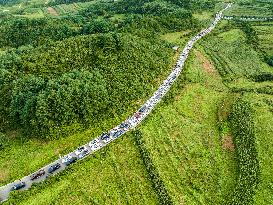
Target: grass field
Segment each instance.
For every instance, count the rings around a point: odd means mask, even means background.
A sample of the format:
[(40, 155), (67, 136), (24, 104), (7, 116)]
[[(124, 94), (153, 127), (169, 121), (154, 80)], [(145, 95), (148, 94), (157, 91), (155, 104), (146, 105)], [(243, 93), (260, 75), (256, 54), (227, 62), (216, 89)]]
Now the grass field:
[(225, 136), (221, 136), (218, 129), (217, 124), (218, 119), (217, 115), (219, 106), (226, 94), (227, 90), (221, 81), (221, 79), (214, 67), (208, 64), (209, 62), (202, 52), (196, 50), (191, 56), (190, 60), (183, 75), (187, 83), (180, 91), (176, 90), (175, 98), (159, 107), (140, 129), (144, 136), (147, 146), (152, 154), (152, 158), (175, 204), (219, 204), (223, 203), (232, 187), (233, 182), (234, 162), (233, 148), (225, 147), (223, 143)]
[(259, 44), (261, 49), (269, 56), (273, 56), (273, 43), (272, 45), (273, 37), (273, 23), (271, 22), (266, 22), (264, 23), (254, 24), (254, 28), (257, 33), (260, 44)]
[[(247, 91), (244, 97), (245, 100), (250, 102), (252, 107), (256, 110), (254, 117), (255, 125), (256, 148), (258, 152), (258, 158), (261, 172), (260, 183), (253, 198), (255, 205), (264, 204), (272, 204), (273, 200), (272, 195), (273, 191), (272, 170), (272, 160), (270, 156), (272, 156), (271, 149), (272, 151), (272, 124), (272, 95), (258, 94), (264, 92), (269, 93), (273, 93), (273, 81), (255, 82), (248, 76), (265, 72), (272, 73), (273, 69), (264, 62), (262, 56), (256, 51), (248, 45), (246, 45), (245, 37), (240, 30), (232, 29), (228, 31), (220, 33), (216, 32), (217, 35), (208, 37), (208, 41), (203, 41), (202, 45), (206, 48), (209, 48), (205, 51), (211, 56), (214, 61), (224, 80), (225, 84), (228, 88), (238, 90)], [(271, 46), (270, 39), (272, 43), (270, 23), (259, 23), (259, 27), (256, 23), (253, 23), (259, 38), (259, 44), (262, 45), (262, 50), (268, 52), (272, 52), (269, 47)], [(225, 80), (227, 76), (234, 76), (230, 82)], [(209, 40), (213, 38), (215, 43)], [(224, 67), (225, 72), (221, 71)]]
[(204, 40), (204, 47), (208, 53), (211, 58), (217, 63), (220, 73), (225, 79), (230, 80), (235, 80), (242, 77), (248, 77), (257, 74), (261, 72), (273, 72), (272, 68), (262, 61), (259, 54), (254, 50), (251, 46), (247, 45), (245, 37), (242, 31), (238, 29), (232, 29), (225, 32), (221, 32), (220, 34), (208, 37), (206, 42)]
[[(149, 181), (142, 161), (139, 156), (139, 151), (135, 145), (135, 141), (127, 135), (85, 160), (77, 163), (62, 174), (52, 178), (48, 181), (37, 186), (26, 192), (20, 193), (15, 193), (7, 203), (10, 204), (31, 204), (35, 205), (44, 204), (70, 204), (68, 203), (78, 204), (158, 204), (156, 196)], [(47, 142), (43, 141), (22, 139), (15, 133), (8, 133), (10, 140), (3, 136), (0, 136), (0, 141), (5, 142), (0, 151), (1, 155), (0, 164), (0, 173), (1, 178), (0, 185), (10, 182), (34, 171), (55, 159), (60, 155), (65, 154), (117, 124), (122, 120), (118, 118), (94, 124), (90, 130), (79, 134), (75, 134), (61, 139)]]
[(91, 1), (89, 2), (81, 2), (69, 4), (62, 4), (51, 7), (59, 14), (57, 15), (60, 15), (75, 14), (76, 13), (92, 4), (93, 4), (97, 1)]

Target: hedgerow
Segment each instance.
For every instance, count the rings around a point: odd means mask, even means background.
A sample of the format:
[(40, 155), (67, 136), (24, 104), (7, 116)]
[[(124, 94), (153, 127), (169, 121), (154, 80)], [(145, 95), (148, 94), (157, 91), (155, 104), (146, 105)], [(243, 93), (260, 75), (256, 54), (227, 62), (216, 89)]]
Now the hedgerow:
[(242, 93), (243, 92), (251, 92), (265, 94), (273, 95), (273, 86), (267, 85), (268, 86), (258, 87), (242, 87), (244, 88), (239, 87), (235, 87), (231, 88), (232, 92)]
[(141, 131), (138, 130), (133, 132), (133, 136), (134, 136), (143, 161), (149, 175), (150, 180), (158, 197), (160, 204), (167, 205), (171, 205), (174, 203), (173, 202), (164, 184), (164, 183), (160, 177), (160, 176), (152, 160), (149, 152), (146, 147), (145, 143), (143, 139)]
[(240, 98), (237, 102), (233, 105), (230, 117), (229, 119), (234, 139), (235, 148), (237, 163), (237, 178), (235, 188), (231, 199), (229, 204), (238, 205), (248, 205), (253, 204), (253, 198), (255, 194), (255, 191), (259, 182), (260, 169), (259, 168), (258, 154), (255, 145), (255, 135), (253, 115), (254, 115), (252, 108), (248, 102)]
[(273, 75), (272, 73), (268, 73), (265, 72), (255, 75), (252, 77), (255, 82), (260, 82), (269, 81), (273, 81)]

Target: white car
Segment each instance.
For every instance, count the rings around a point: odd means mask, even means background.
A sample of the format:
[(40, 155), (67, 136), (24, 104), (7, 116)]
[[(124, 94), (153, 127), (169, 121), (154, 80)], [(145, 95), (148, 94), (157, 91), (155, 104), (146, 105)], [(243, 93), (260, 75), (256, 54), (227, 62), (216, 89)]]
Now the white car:
[(72, 156), (72, 155), (69, 154), (65, 156), (62, 158), (62, 163), (68, 166), (69, 165), (73, 163), (77, 160), (77, 158)]
[(90, 152), (87, 148), (86, 146), (81, 146), (83, 147), (79, 147), (79, 148), (75, 150), (75, 154), (77, 155), (79, 159), (83, 158), (89, 154)]

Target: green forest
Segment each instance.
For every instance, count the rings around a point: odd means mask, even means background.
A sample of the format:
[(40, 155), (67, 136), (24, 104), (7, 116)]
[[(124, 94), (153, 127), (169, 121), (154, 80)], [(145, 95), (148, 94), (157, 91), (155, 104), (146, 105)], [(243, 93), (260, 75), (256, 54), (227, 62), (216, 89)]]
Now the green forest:
[[(27, 135), (46, 136), (50, 130), (56, 129), (76, 123), (80, 123), (85, 127), (98, 118), (108, 117), (123, 111), (127, 106), (140, 97), (147, 97), (155, 84), (154, 79), (158, 77), (165, 68), (169, 66), (172, 59), (172, 44), (163, 41), (159, 38), (161, 34), (187, 29), (197, 29), (201, 25), (192, 17), (189, 7), (193, 9), (197, 6), (189, 2), (185, 5), (178, 1), (120, 1), (112, 3), (108, 2), (97, 2), (82, 10), (76, 15), (40, 18), (27, 18), (8, 16), (1, 19), (0, 46), (3, 50), (0, 57), (0, 91), (3, 98), (0, 106), (1, 120), (1, 129), (22, 129)], [(116, 15), (124, 15), (121, 20), (115, 19)], [(51, 4), (72, 3), (53, 1)]]

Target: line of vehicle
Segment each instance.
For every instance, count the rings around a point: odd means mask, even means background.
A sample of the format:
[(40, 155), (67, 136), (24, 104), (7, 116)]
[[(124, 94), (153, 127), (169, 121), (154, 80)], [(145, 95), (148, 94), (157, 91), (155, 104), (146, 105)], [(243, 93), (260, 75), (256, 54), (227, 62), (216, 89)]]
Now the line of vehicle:
[(38, 183), (53, 175), (57, 174), (65, 169), (70, 165), (78, 160), (81, 160), (98, 150), (107, 145), (111, 142), (137, 126), (147, 117), (154, 108), (166, 94), (169, 90), (174, 82), (176, 81), (182, 70), (185, 62), (195, 42), (212, 31), (215, 27), (217, 23), (221, 20), (223, 12), (233, 4), (228, 4), (224, 9), (217, 13), (214, 21), (209, 28), (203, 30), (189, 41), (185, 47), (178, 60), (174, 68), (170, 74), (167, 78), (161, 85), (157, 91), (147, 100), (141, 108), (130, 117), (119, 125), (107, 132), (94, 139), (88, 143), (79, 147), (74, 151), (59, 159), (50, 164), (45, 166), (36, 172), (29, 175), (25, 177), (18, 181), (13, 182), (1, 187), (0, 188), (0, 202), (6, 201), (8, 198), (10, 192), (16, 190), (25, 190), (30, 188), (33, 183)]
[(234, 20), (249, 21), (272, 21), (273, 19), (273, 17), (262, 17), (246, 16), (224, 16), (223, 19), (228, 20)]

